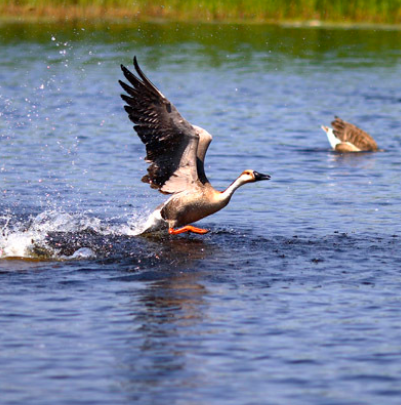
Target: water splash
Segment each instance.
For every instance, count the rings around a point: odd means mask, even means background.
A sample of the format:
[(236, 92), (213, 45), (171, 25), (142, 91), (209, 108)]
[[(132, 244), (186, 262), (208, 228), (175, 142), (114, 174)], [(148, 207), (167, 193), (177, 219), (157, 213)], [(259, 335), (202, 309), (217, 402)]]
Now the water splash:
[(77, 239), (84, 239), (88, 244), (93, 242), (88, 242), (88, 234), (96, 238), (101, 244), (105, 237), (113, 237), (117, 236), (128, 237), (140, 234), (148, 216), (134, 211), (129, 218), (105, 220), (82, 213), (72, 214), (55, 210), (50, 210), (24, 219), (19, 219), (11, 214), (0, 216), (0, 259), (11, 258), (16, 258), (40, 260), (50, 260), (87, 259), (96, 257), (96, 249), (91, 246), (81, 246), (82, 241), (78, 244)]

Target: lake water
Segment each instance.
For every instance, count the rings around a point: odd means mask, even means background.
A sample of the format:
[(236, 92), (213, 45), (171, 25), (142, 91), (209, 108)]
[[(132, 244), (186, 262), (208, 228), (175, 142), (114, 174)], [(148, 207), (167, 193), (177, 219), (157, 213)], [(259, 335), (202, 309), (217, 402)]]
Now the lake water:
[[(178, 405), (399, 404), (401, 400), (401, 190), (401, 31), (393, 30), (285, 27), (257, 25), (113, 24), (79, 25), (2, 24), (0, 28), (0, 376), (1, 404), (173, 404)], [(227, 209), (198, 223), (212, 231), (208, 234), (145, 238), (132, 236), (134, 230), (164, 198), (139, 180), (145, 172), (144, 149), (127, 118), (119, 95), (120, 63), (130, 66), (134, 53), (150, 78), (189, 121), (205, 128), (215, 136), (206, 159), (207, 176), (218, 190), (227, 187), (243, 170), (249, 168), (272, 175), (271, 181), (248, 185), (238, 190)], [(336, 114), (371, 133), (385, 152), (342, 155), (331, 152), (321, 125), (328, 125)]]

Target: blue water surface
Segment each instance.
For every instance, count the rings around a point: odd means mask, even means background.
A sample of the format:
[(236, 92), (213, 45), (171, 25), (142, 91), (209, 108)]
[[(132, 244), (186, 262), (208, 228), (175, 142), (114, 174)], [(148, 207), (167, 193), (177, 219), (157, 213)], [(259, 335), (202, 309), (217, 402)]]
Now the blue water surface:
[[(401, 31), (380, 29), (299, 28), (258, 25), (115, 24), (79, 25), (4, 24), (0, 26), (0, 404), (217, 404), (222, 405), (291, 404), (399, 404), (401, 396), (401, 253), (400, 230), (401, 206), (400, 184), (401, 116)], [(248, 185), (239, 189), (226, 209), (198, 223), (212, 232), (204, 236), (194, 235), (136, 237), (132, 232), (164, 198), (139, 180), (146, 173), (145, 152), (124, 112), (117, 79), (121, 79), (120, 63), (130, 66), (135, 53), (144, 71), (190, 122), (203, 127), (215, 136), (206, 159), (206, 173), (214, 186), (223, 191), (245, 168), (271, 174), (271, 181)], [(329, 125), (335, 114), (372, 134), (384, 152), (343, 155), (332, 152), (320, 125)]]

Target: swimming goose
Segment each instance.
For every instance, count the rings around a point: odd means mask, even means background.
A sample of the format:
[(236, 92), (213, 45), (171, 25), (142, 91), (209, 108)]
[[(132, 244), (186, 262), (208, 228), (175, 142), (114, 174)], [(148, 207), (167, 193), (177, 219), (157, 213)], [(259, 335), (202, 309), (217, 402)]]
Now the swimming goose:
[(207, 150), (212, 140), (212, 136), (205, 130), (200, 127), (191, 124), (182, 117), (175, 107), (151, 82), (142, 71), (135, 56), (133, 61), (138, 77), (121, 64), (121, 68), (125, 77), (130, 85), (122, 81), (118, 81), (127, 94), (121, 94), (122, 99), (127, 103), (124, 107), (130, 120), (135, 124), (134, 128), (141, 140), (145, 144), (147, 153), (146, 160), (149, 164), (147, 174), (143, 176), (142, 181), (149, 184), (151, 188), (159, 190), (162, 194), (171, 194), (170, 198), (158, 207), (149, 218), (142, 233), (147, 233), (167, 225), (171, 234), (179, 234), (185, 232), (204, 234), (207, 230), (188, 225), (224, 208), (229, 202), (235, 190), (244, 184), (264, 180), (269, 180), (270, 176), (251, 170), (246, 170), (223, 192), (218, 191), (213, 188), (206, 177), (204, 169), (204, 161)]
[(378, 151), (378, 146), (374, 139), (367, 133), (354, 125), (342, 120), (338, 117), (335, 117), (335, 119), (331, 124), (333, 128), (322, 126), (322, 129), (326, 132), (329, 142), (334, 150), (340, 152), (349, 152), (372, 151)]

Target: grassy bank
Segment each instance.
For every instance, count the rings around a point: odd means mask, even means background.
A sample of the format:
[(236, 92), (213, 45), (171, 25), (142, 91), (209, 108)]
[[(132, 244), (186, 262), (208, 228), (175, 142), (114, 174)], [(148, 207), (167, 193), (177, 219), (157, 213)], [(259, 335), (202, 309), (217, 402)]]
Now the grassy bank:
[(326, 22), (361, 22), (372, 23), (401, 24), (401, 0), (255, 0), (162, 0), (157, 2), (142, 0), (0, 0), (0, 13), (1, 17), (61, 20), (90, 19), (107, 19), (124, 18), (145, 20), (150, 19), (160, 19), (194, 21), (243, 21), (256, 22), (320, 20)]

